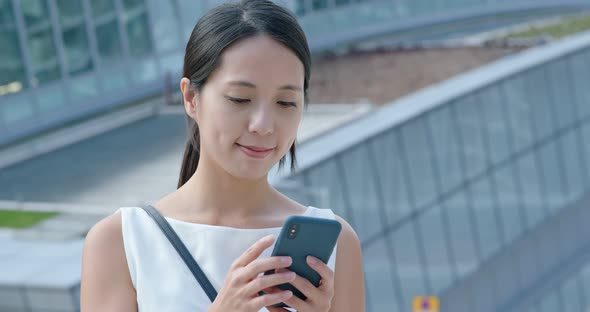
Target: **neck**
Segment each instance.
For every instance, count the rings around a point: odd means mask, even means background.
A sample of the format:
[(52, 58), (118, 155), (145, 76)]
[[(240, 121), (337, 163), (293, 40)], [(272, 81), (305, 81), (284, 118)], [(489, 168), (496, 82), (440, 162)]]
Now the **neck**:
[(186, 190), (185, 195), (190, 203), (194, 213), (203, 214), (211, 217), (215, 219), (222, 218), (237, 218), (250, 217), (265, 213), (273, 209), (275, 190), (269, 184), (266, 176), (258, 180), (244, 179), (238, 178), (229, 174), (223, 170), (215, 170), (211, 164), (200, 163), (195, 173), (183, 187)]

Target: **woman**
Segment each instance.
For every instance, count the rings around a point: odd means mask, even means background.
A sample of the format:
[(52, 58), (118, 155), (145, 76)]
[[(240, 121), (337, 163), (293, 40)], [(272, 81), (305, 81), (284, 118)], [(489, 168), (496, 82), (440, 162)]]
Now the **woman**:
[[(330, 210), (303, 206), (275, 190), (267, 181), (267, 174), (278, 161), (282, 168), (287, 151), (291, 157), (291, 171), (295, 168), (295, 138), (305, 105), (310, 72), (311, 58), (304, 33), (291, 13), (270, 1), (254, 0), (219, 6), (201, 18), (195, 27), (186, 46), (183, 74), (180, 85), (191, 131), (184, 156), (177, 190), (152, 205), (172, 226), (218, 291), (217, 297), (211, 302), (153, 220), (139, 207), (124, 207), (97, 223), (89, 232), (85, 241), (82, 263), (81, 312), (107, 311), (282, 311), (286, 309), (271, 306), (282, 302), (299, 311), (364, 311), (364, 288), (359, 240), (353, 229)], [(271, 248), (283, 222), (289, 215), (303, 215), (337, 219), (343, 226), (335, 250), (327, 264), (308, 256), (308, 264), (321, 275), (321, 282), (319, 287), (285, 269), (293, 261), (288, 257), (270, 257)], [(308, 298), (303, 300), (274, 286), (290, 282)], [(264, 276), (264, 272), (273, 268), (277, 273)]]

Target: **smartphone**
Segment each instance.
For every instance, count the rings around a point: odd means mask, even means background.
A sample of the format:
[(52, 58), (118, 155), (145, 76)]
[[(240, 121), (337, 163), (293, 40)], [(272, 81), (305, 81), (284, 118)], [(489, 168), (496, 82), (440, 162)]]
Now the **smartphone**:
[[(308, 265), (306, 259), (308, 255), (314, 256), (323, 262), (327, 263), (334, 249), (341, 230), (341, 224), (336, 220), (320, 218), (300, 216), (292, 216), (287, 218), (275, 243), (271, 256), (290, 256), (292, 259), (292, 264), (288, 269), (305, 278), (318, 288), (320, 280), (320, 275)], [(291, 290), (294, 295), (304, 300), (306, 299), (305, 295), (289, 283), (277, 285), (277, 287), (283, 290)], [(273, 306), (284, 307), (289, 307), (285, 304), (281, 303)], [(275, 270), (270, 270), (263, 274), (273, 274)], [(263, 295), (264, 291), (259, 293)]]

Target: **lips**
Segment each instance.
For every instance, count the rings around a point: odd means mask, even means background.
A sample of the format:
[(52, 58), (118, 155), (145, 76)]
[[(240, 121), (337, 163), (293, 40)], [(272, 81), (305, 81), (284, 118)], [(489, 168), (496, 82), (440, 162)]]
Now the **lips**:
[(274, 149), (275, 148), (271, 148), (252, 146), (244, 146), (236, 143), (242, 152), (243, 152), (248, 156), (253, 158), (260, 159), (264, 158), (270, 154)]
[(247, 146), (238, 144), (238, 145), (249, 149), (257, 152), (261, 152), (268, 151), (273, 149), (275, 148), (269, 148), (253, 146)]

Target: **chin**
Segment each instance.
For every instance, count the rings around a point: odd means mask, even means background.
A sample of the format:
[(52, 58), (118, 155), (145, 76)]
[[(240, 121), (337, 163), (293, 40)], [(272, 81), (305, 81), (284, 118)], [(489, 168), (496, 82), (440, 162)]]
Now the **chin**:
[(226, 168), (226, 171), (236, 178), (248, 180), (258, 180), (266, 178), (272, 166), (270, 166), (263, 164), (240, 163), (239, 165), (231, 165)]
[(259, 180), (264, 179), (268, 176), (268, 171), (260, 171), (254, 172), (253, 170), (250, 170), (246, 171), (239, 171), (231, 174), (234, 176), (239, 179), (256, 181)]

